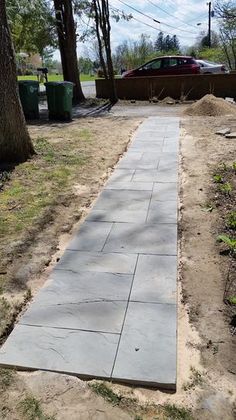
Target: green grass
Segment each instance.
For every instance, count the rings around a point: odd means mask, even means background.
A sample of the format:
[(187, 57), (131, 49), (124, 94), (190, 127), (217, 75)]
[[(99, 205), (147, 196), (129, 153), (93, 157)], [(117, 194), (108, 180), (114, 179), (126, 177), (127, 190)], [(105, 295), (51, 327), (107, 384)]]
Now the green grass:
[(49, 416), (44, 414), (42, 409), (41, 406), (40, 401), (31, 396), (29, 396), (20, 402), (18, 406), (21, 413), (24, 417), (25, 420), (55, 420), (55, 416)]
[(14, 371), (10, 369), (0, 369), (0, 388), (3, 392), (5, 390), (13, 383), (15, 375), (15, 371)]
[(191, 367), (191, 370), (190, 381), (184, 384), (183, 385), (183, 389), (186, 391), (194, 388), (197, 386), (201, 386), (204, 382), (204, 380), (202, 376), (201, 372), (197, 371), (195, 368)]
[(96, 383), (94, 384), (90, 384), (90, 386), (96, 394), (102, 396), (105, 400), (113, 405), (119, 405), (121, 400), (121, 397), (113, 392), (106, 384), (102, 383)]
[(193, 419), (189, 410), (184, 408), (185, 407), (178, 407), (174, 405), (169, 404), (165, 404), (167, 405), (164, 405), (164, 412), (168, 420), (191, 420)]
[[(63, 81), (63, 77), (60, 73), (59, 75), (53, 74), (49, 74), (48, 77), (48, 81)], [(96, 77), (88, 75), (84, 74), (80, 74), (80, 80), (81, 82), (86, 81), (94, 81)], [(29, 75), (25, 76), (18, 76), (18, 80), (37, 80), (37, 76), (35, 75)]]

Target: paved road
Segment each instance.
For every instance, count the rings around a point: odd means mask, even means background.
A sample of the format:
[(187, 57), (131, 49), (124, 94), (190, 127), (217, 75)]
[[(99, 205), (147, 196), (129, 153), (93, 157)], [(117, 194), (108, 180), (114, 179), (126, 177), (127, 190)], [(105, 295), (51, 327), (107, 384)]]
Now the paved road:
[(83, 92), (86, 98), (87, 97), (94, 97), (96, 96), (95, 83), (94, 81), (86, 81), (88, 82), (83, 82), (81, 83)]
[(176, 389), (176, 283), (177, 261), (177, 161), (179, 134), (179, 118), (150, 117), (140, 126), (126, 154), (120, 161), (79, 231), (74, 237), (54, 270), (48, 283), (39, 293), (30, 307), (21, 319), (0, 351), (0, 366), (15, 366), (24, 368), (41, 369), (75, 374), (83, 378), (102, 378), (149, 386), (160, 386)]

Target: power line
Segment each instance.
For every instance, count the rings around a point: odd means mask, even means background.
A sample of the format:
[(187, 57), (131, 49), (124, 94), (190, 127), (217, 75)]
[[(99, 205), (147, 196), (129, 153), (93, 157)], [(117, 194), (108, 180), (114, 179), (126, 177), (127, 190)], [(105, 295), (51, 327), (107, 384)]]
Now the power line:
[(184, 24), (194, 28), (195, 29), (196, 29), (195, 26), (183, 21), (177, 17), (171, 14), (170, 13), (159, 6), (151, 1), (152, 0), (147, 0), (147, 2), (151, 4), (153, 6), (165, 13), (171, 17), (179, 21)]
[[(185, 32), (196, 35), (195, 34), (195, 33), (182, 29), (179, 29), (173, 26), (159, 21), (143, 12), (142, 12), (134, 7), (130, 5), (129, 5), (121, 0), (118, 0), (119, 2), (133, 10), (149, 19), (155, 22), (163, 25), (174, 29), (183, 32)], [(196, 34), (197, 36), (197, 33)]]
[[(132, 19), (140, 23), (153, 29), (158, 31), (159, 32), (163, 32), (164, 34), (171, 35), (177, 35), (171, 32), (166, 32), (166, 31), (159, 28), (153, 26), (137, 18), (132, 15)], [(194, 39), (197, 37), (191, 37), (178, 35), (178, 38), (190, 39)], [(120, 9), (110, 6), (111, 9), (117, 12), (122, 14), (123, 13)]]

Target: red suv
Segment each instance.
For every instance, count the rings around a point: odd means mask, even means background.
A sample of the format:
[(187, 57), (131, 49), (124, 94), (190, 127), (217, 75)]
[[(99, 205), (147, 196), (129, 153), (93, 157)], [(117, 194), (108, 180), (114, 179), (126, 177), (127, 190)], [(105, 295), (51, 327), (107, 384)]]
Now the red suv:
[(135, 69), (124, 72), (122, 75), (123, 78), (134, 77), (142, 77), (168, 75), (194, 74), (200, 74), (200, 67), (198, 63), (191, 57), (187, 56), (162, 56), (164, 57), (159, 57), (150, 61), (143, 65)]

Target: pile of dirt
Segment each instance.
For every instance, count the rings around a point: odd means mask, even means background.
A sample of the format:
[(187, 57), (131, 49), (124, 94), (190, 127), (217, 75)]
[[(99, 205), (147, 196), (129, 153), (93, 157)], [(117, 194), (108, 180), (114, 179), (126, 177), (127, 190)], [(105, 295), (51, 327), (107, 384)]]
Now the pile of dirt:
[(215, 97), (214, 95), (208, 94), (184, 110), (184, 115), (195, 116), (220, 116), (230, 114), (236, 114), (236, 106), (233, 104), (231, 104), (226, 101), (222, 98)]

